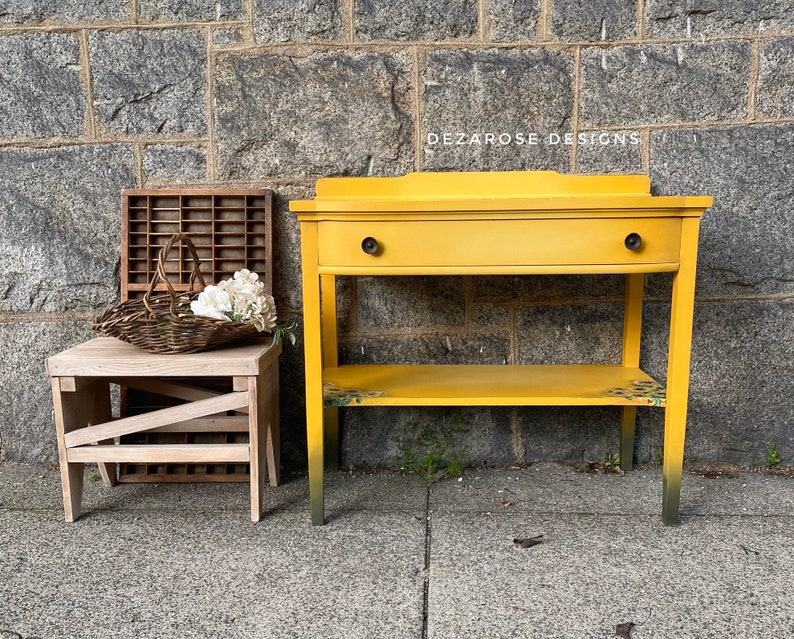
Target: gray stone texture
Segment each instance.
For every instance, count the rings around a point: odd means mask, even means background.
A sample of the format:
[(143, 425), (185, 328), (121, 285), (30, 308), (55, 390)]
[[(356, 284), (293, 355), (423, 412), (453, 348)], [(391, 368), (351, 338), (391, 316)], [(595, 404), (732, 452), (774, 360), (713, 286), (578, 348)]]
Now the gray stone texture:
[(589, 48), (582, 49), (581, 124), (587, 127), (649, 125), (669, 122), (737, 119), (746, 116), (751, 52), (749, 43), (737, 41), (706, 43), (645, 45), (616, 47), (611, 49)]
[(411, 65), (407, 55), (335, 52), (303, 58), (274, 53), (237, 53), (219, 54), (215, 76), (215, 129), (217, 138), (219, 175), (222, 179), (259, 179), (274, 175), (309, 177), (332, 175), (400, 175), (413, 169), (413, 129), (411, 119)]
[[(782, 459), (789, 463), (794, 459), (794, 438), (790, 426), (794, 418), (794, 409), (790, 400), (794, 391), (794, 305), (790, 299), (770, 300), (702, 301), (696, 303), (693, 336), (689, 411), (686, 452), (697, 460), (711, 460), (748, 465), (763, 465), (766, 459), (765, 453), (770, 443), (776, 443)], [(642, 366), (661, 381), (666, 379), (666, 357), (669, 305), (652, 305), (646, 313)], [(663, 411), (653, 411), (643, 429), (654, 430), (661, 435)]]
[(89, 2), (82, 0), (59, 0), (55, 3), (51, 0), (4, 0), (0, 12), (0, 24), (17, 24), (50, 22), (54, 21), (63, 22), (79, 20), (122, 20), (130, 17), (131, 6), (129, 0), (93, 0)]
[(86, 114), (86, 93), (81, 81), (81, 64), (78, 40), (73, 35), (39, 33), (0, 37), (0, 137), (75, 137), (81, 135)]
[(95, 31), (90, 34), (89, 41), (95, 109), (100, 122), (109, 131), (127, 133), (181, 133), (204, 134), (207, 127), (207, 108), (205, 94), (205, 81), (207, 69), (206, 44), (202, 32), (192, 29), (169, 29), (165, 30), (133, 30), (118, 32)]
[(337, 276), (336, 282), (337, 300), (337, 323), (340, 334), (345, 334), (353, 330), (359, 321), (358, 314), (356, 306), (357, 302), (357, 284), (358, 278), (346, 276)]
[[(510, 408), (436, 407), (354, 407), (342, 410), (340, 433), (340, 466), (404, 466), (406, 462), (406, 451), (415, 453), (421, 459), (425, 454), (439, 451), (445, 445), (449, 446), (443, 458), (444, 465), (454, 458), (462, 459), (471, 464), (484, 463), (506, 465), (516, 462), (511, 443)], [(433, 434), (422, 439), (421, 433), (424, 429)]]
[(205, 180), (207, 171), (207, 152), (205, 148), (185, 145), (148, 145), (144, 148), (143, 159), (144, 178), (145, 182), (169, 181), (184, 182)]
[(0, 323), (0, 349), (3, 365), (0, 369), (0, 405), (4, 408), (0, 413), (0, 441), (2, 458), (7, 460), (43, 463), (58, 460), (51, 387), (45, 369), (44, 359), (97, 335), (90, 332), (88, 320), (78, 321)]
[(567, 303), (574, 299), (578, 303), (604, 302), (609, 301), (616, 302), (623, 299), (625, 278), (621, 275), (516, 275), (512, 276), (472, 276), (472, 298), (477, 301), (504, 304), (516, 302), (526, 306), (535, 304), (539, 305)]
[(398, 3), (388, 0), (354, 0), (356, 33), (361, 40), (426, 40), (439, 41), (452, 38), (468, 37), (476, 34), (478, 22), (478, 3), (474, 0), (410, 0)]
[(476, 326), (482, 327), (486, 329), (497, 330), (506, 329), (510, 321), (510, 309), (505, 305), (501, 305), (493, 303), (481, 303), (474, 301), (468, 305), (470, 315), (471, 323)]
[[(467, 470), (460, 481), (435, 482), (431, 487), (429, 508), (438, 516), (456, 513), (501, 513), (506, 519), (515, 518), (518, 522), (539, 512), (551, 514), (603, 512), (609, 518), (617, 515), (658, 517), (662, 492), (662, 468), (660, 464), (648, 464), (624, 474), (588, 470), (577, 464), (542, 462), (519, 468), (498, 469), (476, 468)], [(715, 516), (731, 520), (731, 515), (770, 518), (776, 513), (782, 518), (788, 518), (794, 509), (794, 482), (784, 475), (761, 472), (747, 472), (733, 465), (685, 464), (681, 502), (681, 511), (688, 521), (672, 533), (675, 538), (696, 520), (685, 515)], [(647, 522), (657, 530), (664, 530), (660, 520)], [(502, 505), (504, 500), (511, 502), (509, 508)], [(652, 630), (645, 639), (653, 636)]]
[[(274, 278), (273, 291), (280, 321), (295, 319), (298, 324), (296, 347), (285, 343), (280, 359), (280, 402), (281, 452), (282, 466), (286, 469), (305, 469), (307, 461), (305, 406), (305, 394), (302, 303), (302, 275), (300, 261), (300, 233), (296, 216), (289, 211), (289, 200), (310, 198), (311, 188), (302, 186), (267, 183), (275, 192), (273, 255)], [(339, 312), (350, 316), (342, 305)]]
[(437, 325), (460, 326), (465, 319), (464, 277), (446, 277), (420, 276), (418, 277), (362, 277), (357, 279), (360, 323), (365, 327), (391, 328), (428, 327)]
[(794, 37), (764, 41), (761, 46), (760, 63), (758, 78), (758, 87), (756, 97), (756, 108), (758, 113), (774, 118), (789, 118), (794, 116)]
[(490, 34), (491, 39), (496, 42), (507, 41), (533, 41), (537, 39), (538, 22), (540, 13), (540, 0), (491, 0), (488, 5), (491, 29)]
[(304, 340), (300, 325), (297, 332), (297, 346), (289, 346), (283, 349), (279, 362), (280, 406), (281, 457), (282, 468), (286, 471), (298, 471), (307, 469), (304, 358), (302, 344)]
[(636, 0), (555, 0), (553, 4), (552, 17), (552, 34), (558, 39), (568, 41), (612, 41), (637, 37), (637, 15)]
[(790, 0), (645, 0), (645, 26), (649, 36), (657, 38), (706, 37), (726, 35), (739, 35), (791, 28), (794, 24), (794, 13)]
[(713, 195), (716, 201), (702, 219), (699, 256), (698, 295), (710, 297), (780, 294), (791, 294), (794, 289), (794, 189), (794, 165), (790, 162), (778, 162), (794, 144), (794, 125), (763, 125), (659, 131), (651, 134), (651, 176), (656, 194)]
[[(664, 426), (664, 411), (657, 408), (649, 408), (639, 407), (637, 415), (633, 459), (636, 464), (661, 463), (663, 456)], [(693, 444), (691, 437), (692, 431), (688, 428), (685, 450), (685, 456), (688, 460), (693, 459), (691, 451)], [(613, 427), (615, 423), (613, 419), (611, 423)]]
[[(0, 563), (5, 578), (0, 588), (4, 604), (4, 625), (25, 635), (69, 639), (114, 635), (120, 639), (224, 636), (230, 639), (252, 639), (260, 636), (341, 639), (360, 634), (372, 639), (415, 636), (421, 632), (425, 522), (411, 512), (366, 512), (341, 506), (335, 525), (313, 530), (304, 511), (285, 510), (268, 513), (257, 526), (245, 521), (243, 513), (206, 513), (207, 502), (194, 501), (191, 510), (127, 512), (122, 508), (98, 512), (73, 526), (65, 525), (57, 511), (0, 511), (0, 524), (7, 546)], [(426, 488), (418, 485), (414, 490), (426, 495)], [(364, 566), (361, 553), (371, 554)]]
[[(537, 50), (480, 50), (430, 51), (424, 75), (423, 170), (480, 170), (565, 169), (569, 167), (570, 148), (563, 144), (549, 144), (548, 137), (552, 134), (563, 135), (571, 131), (570, 120), (573, 108), (573, 58), (568, 52)], [(527, 143), (531, 132), (538, 135), (538, 144), (520, 143), (516, 133), (522, 133)], [(450, 144), (443, 143), (444, 134), (451, 134)], [(431, 135), (438, 136), (439, 142), (431, 143)], [(487, 133), (494, 137), (488, 142)]]
[(298, 219), (289, 209), (290, 200), (307, 199), (313, 196), (309, 188), (287, 185), (272, 184), (275, 196), (274, 221), (273, 225), (274, 271), (273, 294), (279, 308), (285, 308), (300, 312), (302, 305), (301, 238)]
[(132, 148), (128, 145), (112, 144), (100, 146), (85, 145), (39, 149), (0, 148), (0, 312), (60, 312), (72, 310), (93, 310), (117, 300), (120, 235), (119, 191), (136, 185)]
[(517, 327), (519, 360), (520, 364), (619, 364), (621, 360), (623, 305), (611, 304), (587, 304), (589, 305), (531, 306), (519, 308)]
[(178, 21), (209, 21), (240, 20), (245, 18), (246, 14), (243, 5), (247, 3), (243, 0), (139, 0), (140, 17), (147, 20)]
[[(586, 144), (577, 144), (577, 163), (579, 172), (591, 174), (625, 174), (644, 173), (642, 160), (643, 148), (642, 137), (639, 131), (590, 131), (579, 133), (585, 136)], [(604, 139), (609, 142), (604, 144)]]
[(245, 32), (242, 28), (228, 27), (220, 27), (212, 30), (212, 44), (217, 47), (230, 47), (237, 46), (245, 42), (246, 38)]
[[(87, 319), (118, 296), (119, 192), (124, 187), (194, 184), (271, 186), (277, 193), (274, 252), (275, 297), (282, 319), (298, 319), (299, 344), (286, 347), (281, 360), (282, 458), (288, 469), (306, 467), (300, 232), (287, 201), (312, 197), (313, 179), (331, 175), (398, 175), (413, 170), (551, 169), (592, 173), (650, 173), (655, 194), (714, 194), (716, 203), (704, 216), (701, 233), (687, 456), (746, 464), (763, 463), (768, 444), (776, 443), (784, 460), (793, 460), (791, 395), (794, 184), (789, 149), (794, 147), (794, 11), (789, 0), (644, 0), (642, 32), (637, 31), (637, 3), (627, 0), (465, 0), (388, 3), (382, 0), (99, 0), (95, 2), (5, 0), (0, 13), (0, 235), (0, 406), (0, 445), (12, 458), (45, 461), (55, 458), (50, 395), (42, 358), (88, 336)], [(338, 278), (340, 355), (344, 362), (501, 363), (505, 361), (619, 361), (624, 278), (617, 276), (469, 276), (450, 278)], [(473, 461), (600, 458), (618, 445), (616, 409), (523, 408), (496, 410), (471, 410)], [(410, 411), (401, 409), (343, 410), (343, 457), (349, 461), (393, 463), (391, 436), (400, 432)], [(665, 377), (671, 274), (648, 276), (642, 366), (662, 381)], [(662, 448), (664, 410), (639, 410), (635, 458), (652, 460)], [(642, 131), (642, 145), (551, 144), (548, 136), (570, 134), (576, 107), (579, 133)], [(429, 144), (428, 133), (465, 134), (465, 144)], [(580, 77), (581, 105), (575, 103), (575, 43), (582, 43)], [(421, 418), (440, 425), (452, 412), (423, 408)], [(518, 135), (539, 134), (538, 145), (516, 143)]]
[(255, 40), (260, 43), (335, 39), (342, 35), (342, 11), (339, 0), (258, 0), (254, 0), (253, 7), (254, 11), (253, 22)]
[(567, 407), (521, 407), (517, 409), (522, 454), (517, 458), (528, 461), (564, 461), (575, 462), (603, 460), (607, 454), (618, 454), (620, 449), (620, 413), (617, 407)]
[(510, 342), (507, 332), (503, 330), (497, 333), (482, 331), (476, 334), (453, 330), (444, 332), (440, 330), (434, 334), (413, 334), (409, 330), (402, 331), (400, 336), (389, 335), (381, 336), (356, 336), (346, 337), (340, 345), (340, 363), (367, 364), (506, 364), (510, 351)]

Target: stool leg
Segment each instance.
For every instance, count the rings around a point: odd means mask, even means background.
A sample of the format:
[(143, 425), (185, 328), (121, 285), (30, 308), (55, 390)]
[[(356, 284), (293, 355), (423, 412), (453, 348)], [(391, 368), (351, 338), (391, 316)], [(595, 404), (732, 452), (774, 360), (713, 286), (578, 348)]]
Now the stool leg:
[[(117, 471), (117, 467), (115, 463), (106, 463), (98, 462), (98, 470), (104, 486), (108, 487), (112, 487), (118, 484)], [(100, 445), (109, 445), (114, 443), (113, 439), (108, 440), (103, 440), (97, 443)]]
[[(93, 396), (94, 400), (91, 405), (91, 413), (89, 417), (89, 424), (93, 425), (106, 423), (112, 421), (112, 414), (110, 392), (110, 384), (103, 380), (97, 380), (94, 384)], [(117, 469), (115, 463), (105, 463), (99, 462), (98, 467), (99, 473), (105, 486), (110, 487), (117, 485)], [(109, 439), (96, 442), (101, 445), (109, 445), (114, 443), (114, 439)]]
[(263, 465), (266, 459), (265, 450), (267, 443), (267, 436), (266, 423), (270, 421), (267, 412), (268, 371), (257, 376), (248, 377), (249, 407), (249, 456), (250, 478), (251, 522), (258, 522), (261, 518), (264, 478)]
[(265, 414), (267, 418), (267, 440), (266, 451), (269, 482), (272, 487), (278, 486), (280, 482), (280, 430), (279, 383), (278, 362), (274, 362), (266, 373), (265, 394), (267, 406)]
[(88, 425), (89, 415), (87, 408), (90, 403), (90, 398), (82, 397), (74, 382), (74, 378), (67, 378), (70, 383), (65, 383), (64, 379), (55, 376), (51, 380), (57, 437), (65, 519), (69, 523), (80, 517), (84, 475), (84, 463), (69, 463), (65, 441), (65, 434)]
[(84, 480), (84, 470), (85, 464), (81, 463), (71, 463), (69, 464), (61, 464), (61, 472), (65, 519), (66, 522), (73, 522), (81, 516), (81, 504)]

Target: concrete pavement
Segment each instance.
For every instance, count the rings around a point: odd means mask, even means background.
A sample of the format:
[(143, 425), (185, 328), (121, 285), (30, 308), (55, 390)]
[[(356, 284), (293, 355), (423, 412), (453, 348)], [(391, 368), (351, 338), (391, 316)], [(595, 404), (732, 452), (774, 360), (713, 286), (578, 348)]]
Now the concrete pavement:
[[(630, 638), (794, 638), (794, 479), (744, 471), (708, 478), (685, 472), (682, 494), (682, 524), (672, 529), (661, 525), (661, 472), (657, 467), (624, 474), (582, 474), (568, 466), (543, 463), (523, 469), (468, 470), (463, 477), (429, 484), (414, 475), (333, 473), (326, 477), (326, 526), (310, 526), (307, 478), (288, 478), (280, 487), (266, 489), (264, 518), (257, 525), (250, 522), (245, 484), (129, 484), (107, 489), (98, 482), (86, 484), (83, 516), (73, 524), (64, 523), (58, 469), (3, 463), (0, 474), (0, 638), (161, 638), (462, 639), (466, 638), (595, 639), (614, 637), (617, 625), (631, 623)], [(541, 544), (520, 549), (514, 538), (543, 535)]]

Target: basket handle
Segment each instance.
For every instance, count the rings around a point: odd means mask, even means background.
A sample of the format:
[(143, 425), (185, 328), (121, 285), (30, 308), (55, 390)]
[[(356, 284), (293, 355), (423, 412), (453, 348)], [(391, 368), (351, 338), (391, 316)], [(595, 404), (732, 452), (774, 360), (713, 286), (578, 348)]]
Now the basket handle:
[(143, 297), (143, 304), (150, 313), (154, 312), (149, 303), (149, 298), (154, 292), (159, 279), (165, 284), (170, 297), (170, 311), (173, 316), (177, 316), (176, 305), (176, 295), (172, 285), (169, 280), (165, 268), (166, 258), (175, 244), (182, 243), (188, 248), (193, 260), (193, 267), (189, 281), (189, 290), (193, 292), (196, 280), (198, 280), (203, 290), (207, 285), (200, 270), (200, 261), (194, 244), (187, 234), (180, 233), (173, 235), (161, 249), (158, 255), (156, 272), (152, 278), (147, 291)]

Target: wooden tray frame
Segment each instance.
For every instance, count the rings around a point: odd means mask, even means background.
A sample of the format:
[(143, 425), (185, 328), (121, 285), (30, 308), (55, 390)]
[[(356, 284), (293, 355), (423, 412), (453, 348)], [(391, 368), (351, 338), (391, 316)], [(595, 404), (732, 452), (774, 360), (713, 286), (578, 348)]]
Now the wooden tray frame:
[[(154, 275), (160, 249), (174, 233), (188, 233), (196, 247), (201, 263), (201, 270), (208, 284), (233, 276), (235, 271), (246, 268), (259, 274), (268, 292), (272, 294), (272, 222), (274, 195), (271, 189), (127, 189), (122, 192), (121, 300), (142, 296)], [(181, 246), (178, 253), (174, 249), (166, 267), (170, 281), (177, 291), (187, 290), (193, 265), (186, 247)], [(162, 283), (157, 290), (166, 290)]]

